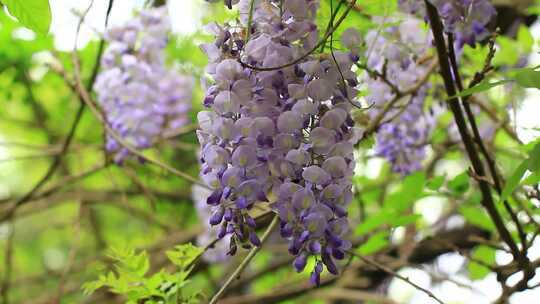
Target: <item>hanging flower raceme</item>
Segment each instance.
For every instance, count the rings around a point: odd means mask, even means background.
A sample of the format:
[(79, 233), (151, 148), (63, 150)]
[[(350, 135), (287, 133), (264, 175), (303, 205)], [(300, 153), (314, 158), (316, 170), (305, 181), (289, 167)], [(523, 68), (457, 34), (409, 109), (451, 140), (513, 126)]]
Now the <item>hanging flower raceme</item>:
[[(137, 149), (149, 148), (159, 137), (184, 125), (188, 122), (187, 113), (191, 107), (191, 96), (193, 83), (191, 78), (180, 74), (176, 70), (168, 68), (165, 63), (165, 49), (170, 31), (170, 24), (165, 7), (140, 12), (139, 15), (122, 26), (113, 28), (106, 32), (105, 39), (109, 44), (103, 55), (102, 64), (103, 69), (98, 76), (95, 86), (98, 101), (101, 106), (112, 129), (128, 143)], [(115, 161), (121, 163), (130, 152), (108, 133), (106, 147), (107, 151), (115, 154)]]
[[(454, 34), (456, 38), (457, 47), (460, 48), (465, 44), (473, 45), (477, 42), (487, 37), (490, 33), (485, 27), (496, 14), (496, 10), (489, 0), (429, 0), (438, 10), (444, 24), (445, 31)], [(425, 16), (425, 5), (424, 0), (399, 0), (400, 9), (408, 13)]]
[[(420, 169), (426, 154), (426, 144), (435, 125), (435, 120), (431, 112), (425, 112), (425, 100), (429, 85), (425, 84), (418, 86), (415, 91), (403, 97), (396, 95), (415, 87), (428, 72), (427, 64), (419, 62), (427, 55), (427, 50), (430, 44), (430, 39), (426, 32), (422, 30), (420, 20), (412, 18), (401, 22), (399, 26), (390, 27), (384, 31), (370, 31), (366, 38), (368, 47), (366, 51), (367, 67), (372, 71), (376, 71), (379, 77), (366, 76), (369, 92), (367, 99), (373, 108), (368, 112), (373, 119), (383, 112), (384, 118), (376, 136), (376, 154), (385, 158), (391, 163), (393, 170), (402, 174), (407, 174)], [(379, 75), (384, 75), (384, 79)]]
[[(207, 71), (213, 79), (213, 84), (208, 88), (204, 103), (208, 110), (198, 113), (200, 128), (198, 136), (201, 145), (202, 179), (214, 190), (206, 201), (214, 210), (209, 224), (219, 226), (218, 237), (231, 235), (230, 254), (234, 254), (238, 245), (261, 245), (255, 230), (255, 221), (247, 212), (258, 205), (270, 203), (281, 219), (281, 235), (289, 240), (289, 252), (295, 256), (294, 266), (298, 272), (303, 270), (310, 256), (316, 257), (316, 265), (312, 272), (312, 282), (319, 284), (323, 263), (332, 274), (339, 273), (334, 259), (343, 259), (350, 244), (344, 237), (348, 229), (346, 208), (352, 198), (351, 181), (354, 166), (353, 153), (353, 122), (349, 114), (351, 106), (350, 99), (356, 95), (356, 90), (347, 84), (356, 85), (356, 75), (350, 70), (357, 55), (351, 51), (335, 51), (336, 61), (328, 54), (307, 55), (316, 45), (320, 35), (314, 20), (319, 3), (312, 0), (256, 0), (250, 13), (250, 0), (230, 1), (238, 5), (241, 17), (240, 24), (220, 26), (212, 23), (208, 28), (216, 37), (214, 42), (202, 46), (210, 61)], [(359, 36), (355, 31), (349, 30), (346, 38), (352, 49), (356, 49)], [(244, 40), (249, 30), (249, 41)], [(302, 58), (297, 64), (288, 64)]]

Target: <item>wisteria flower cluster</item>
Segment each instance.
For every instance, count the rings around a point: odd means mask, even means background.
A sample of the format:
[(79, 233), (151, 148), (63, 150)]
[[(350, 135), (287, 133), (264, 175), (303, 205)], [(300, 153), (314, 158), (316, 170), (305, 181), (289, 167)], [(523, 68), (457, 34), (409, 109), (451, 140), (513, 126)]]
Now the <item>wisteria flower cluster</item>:
[[(487, 37), (489, 32), (486, 28), (487, 25), (496, 14), (496, 10), (489, 0), (429, 0), (437, 8), (445, 26), (445, 31), (455, 35), (457, 46), (459, 48), (466, 44), (473, 45), (478, 41)], [(408, 13), (425, 15), (425, 5), (424, 0), (400, 0), (399, 3), (402, 10)]]
[[(133, 19), (122, 26), (112, 28), (106, 32), (105, 39), (109, 44), (102, 58), (102, 70), (98, 76), (95, 86), (99, 103), (102, 107), (109, 124), (127, 143), (138, 149), (150, 148), (158, 138), (166, 132), (179, 128), (188, 122), (187, 113), (191, 109), (192, 78), (181, 74), (175, 70), (167, 67), (165, 62), (166, 56), (165, 49), (171, 28), (165, 7), (142, 11)], [(120, 163), (129, 155), (129, 151), (108, 133), (106, 147), (107, 151), (115, 154), (114, 158), (116, 162)]]
[(420, 85), (411, 95), (402, 96), (398, 95), (416, 85), (428, 72), (427, 64), (418, 63), (425, 56), (430, 45), (430, 38), (421, 26), (422, 21), (414, 18), (408, 18), (396, 26), (391, 27), (382, 32), (375, 30), (368, 32), (366, 39), (368, 47), (366, 51), (367, 67), (372, 71), (376, 71), (378, 76), (366, 75), (365, 81), (368, 87), (369, 93), (366, 100), (373, 106), (369, 113), (372, 118), (377, 117), (381, 112), (385, 113), (385, 119), (376, 134), (376, 154), (387, 159), (391, 164), (394, 171), (405, 175), (421, 169), (422, 163), (426, 155), (426, 145), (432, 130), (436, 124), (432, 113), (424, 111), (426, 94), (429, 88), (429, 84)]
[[(202, 178), (213, 191), (206, 201), (214, 209), (210, 225), (219, 225), (218, 237), (231, 236), (229, 254), (235, 254), (238, 245), (261, 245), (255, 230), (255, 222), (248, 212), (252, 208), (269, 203), (279, 215), (281, 235), (289, 240), (289, 252), (295, 256), (294, 266), (298, 272), (304, 269), (310, 256), (317, 261), (310, 277), (313, 284), (319, 284), (324, 265), (331, 274), (338, 274), (336, 260), (342, 260), (351, 244), (343, 238), (348, 230), (346, 207), (352, 199), (351, 182), (354, 167), (353, 142), (356, 137), (350, 115), (350, 99), (356, 95), (356, 75), (350, 70), (358, 57), (355, 51), (361, 38), (355, 30), (348, 30), (343, 40), (350, 50), (335, 52), (335, 62), (329, 54), (306, 55), (318, 43), (319, 33), (314, 21), (319, 3), (314, 0), (296, 0), (292, 1), (260, 0), (253, 2), (253, 10), (250, 14), (250, 0), (225, 1), (229, 6), (238, 4), (241, 18), (240, 24), (220, 26), (214, 23), (208, 27), (216, 38), (214, 42), (202, 46), (210, 61), (207, 70), (215, 82), (208, 88), (204, 104), (209, 109), (198, 114), (200, 129), (197, 134), (201, 145)], [(299, 59), (303, 58), (298, 64), (277, 68)], [(244, 41), (248, 30), (250, 39)]]

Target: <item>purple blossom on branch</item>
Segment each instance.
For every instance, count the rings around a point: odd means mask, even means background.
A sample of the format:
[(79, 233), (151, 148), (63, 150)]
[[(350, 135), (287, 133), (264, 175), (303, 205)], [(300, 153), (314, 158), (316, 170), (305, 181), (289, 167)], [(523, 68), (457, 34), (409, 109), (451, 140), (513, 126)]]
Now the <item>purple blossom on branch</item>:
[[(429, 0), (438, 10), (443, 21), (446, 32), (455, 34), (457, 47), (461, 49), (463, 45), (467, 44), (472, 45), (488, 36), (489, 32), (486, 27), (487, 25), (496, 14), (496, 10), (489, 0)], [(412, 14), (417, 15), (425, 16), (425, 5), (423, 0), (399, 0), (399, 5), (402, 11)]]
[[(112, 28), (105, 33), (105, 39), (109, 44), (102, 58), (102, 70), (99, 74), (94, 88), (97, 94), (97, 99), (102, 108), (111, 127), (129, 144), (138, 149), (145, 149), (150, 147), (166, 132), (172, 131), (184, 125), (189, 121), (187, 114), (191, 107), (191, 98), (193, 82), (191, 77), (179, 74), (176, 70), (168, 68), (165, 63), (165, 49), (170, 31), (170, 24), (165, 7), (151, 10), (142, 11), (133, 19), (122, 26)], [(128, 150), (119, 143), (111, 136), (107, 134), (106, 151), (115, 154), (114, 158), (116, 162), (121, 163), (129, 154)]]
[[(426, 145), (435, 123), (434, 116), (424, 110), (426, 94), (429, 88), (429, 84), (422, 85), (411, 95), (401, 97), (397, 96), (395, 90), (403, 92), (416, 85), (427, 72), (427, 67), (416, 62), (426, 55), (430, 44), (430, 39), (426, 32), (421, 29), (421, 21), (414, 18), (408, 18), (398, 26), (391, 27), (382, 32), (374, 31), (369, 32), (366, 39), (369, 47), (366, 53), (368, 68), (373, 71), (377, 71), (379, 75), (384, 75), (386, 81), (380, 77), (374, 77), (367, 75), (365, 79), (370, 93), (366, 98), (373, 108), (368, 112), (372, 118), (377, 117), (381, 112), (385, 114), (380, 127), (377, 132), (375, 150), (376, 154), (388, 160), (391, 164), (394, 171), (405, 175), (421, 169), (422, 163), (426, 155)], [(389, 111), (385, 112), (390, 105)]]
[[(349, 29), (344, 40), (351, 50), (335, 52), (336, 62), (330, 56), (304, 55), (316, 45), (320, 36), (315, 21), (319, 1), (307, 0), (286, 1), (262, 0), (254, 2), (251, 25), (247, 30), (250, 0), (240, 0), (238, 6), (240, 13), (240, 24), (224, 25), (211, 24), (207, 28), (215, 37), (215, 42), (200, 46), (210, 59), (206, 70), (214, 81), (207, 91), (204, 104), (209, 110), (198, 113), (200, 128), (198, 136), (201, 147), (201, 177), (214, 190), (206, 202), (215, 210), (210, 223), (219, 227), (218, 236), (231, 235), (229, 254), (235, 254), (238, 245), (260, 245), (249, 210), (268, 204), (277, 212), (281, 221), (281, 236), (289, 240), (289, 252), (295, 256), (294, 266), (298, 272), (304, 268), (308, 257), (313, 256), (318, 262), (312, 272), (312, 283), (319, 284), (323, 263), (330, 273), (337, 274), (338, 270), (335, 260), (341, 260), (351, 245), (345, 238), (348, 228), (346, 208), (352, 199), (353, 149), (354, 136), (350, 99), (358, 93), (353, 86), (342, 87), (342, 78), (356, 84), (356, 75), (351, 71), (359, 42), (359, 33)], [(300, 57), (305, 56), (298, 64), (286, 68), (261, 71), (243, 66), (242, 61), (252, 66), (269, 68), (284, 65)], [(250, 31), (250, 41), (244, 42), (246, 30)]]

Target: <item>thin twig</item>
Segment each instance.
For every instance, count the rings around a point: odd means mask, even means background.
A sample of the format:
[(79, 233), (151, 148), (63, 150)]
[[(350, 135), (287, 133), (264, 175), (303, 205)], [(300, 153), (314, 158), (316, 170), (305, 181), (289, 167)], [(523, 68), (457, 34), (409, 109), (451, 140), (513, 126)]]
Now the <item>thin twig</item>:
[(9, 290), (11, 281), (11, 277), (13, 266), (13, 253), (15, 228), (13, 220), (8, 226), (9, 232), (6, 242), (4, 262), (4, 274), (2, 279), (2, 283), (0, 287), (0, 293), (2, 300), (2, 304), (9, 304)]
[[(99, 43), (97, 56), (96, 57), (91, 76), (87, 86), (87, 90), (92, 90), (92, 88), (97, 78), (98, 73), (101, 62), (101, 60), (103, 53), (105, 44), (105, 40), (102, 38)], [(109, 1), (105, 17), (105, 27), (104, 29), (106, 32), (109, 21), (109, 18), (113, 7), (114, 1), (115, 0), (109, 0)]]
[[(438, 13), (437, 8), (427, 0), (425, 0), (428, 18), (430, 22), (439, 59), (441, 69), (440, 71), (444, 81), (446, 91), (449, 97), (449, 106), (453, 113), (459, 132), (472, 165), (475, 172), (478, 176), (485, 176), (485, 172), (482, 161), (480, 159), (474, 143), (469, 132), (457, 95), (455, 84), (450, 65), (450, 60), (443, 32), (443, 25)], [(506, 284), (507, 277), (499, 279), (503, 288), (503, 293), (496, 303), (504, 303), (512, 293), (526, 289), (528, 285), (528, 281), (535, 275), (535, 270), (525, 252), (520, 251), (497, 209), (491, 193), (490, 185), (482, 180), (477, 180), (482, 194), (481, 203), (488, 213), (495, 226), (498, 233), (501, 238), (509, 247), (513, 257), (523, 272), (523, 276), (521, 280), (510, 288)]]
[(61, 303), (62, 298), (64, 293), (64, 286), (66, 282), (67, 276), (71, 270), (73, 266), (75, 260), (80, 247), (81, 235), (81, 224), (85, 206), (83, 201), (79, 201), (79, 206), (78, 215), (75, 221), (72, 232), (73, 236), (73, 242), (69, 252), (66, 264), (60, 276), (57, 291), (57, 303)]
[(484, 102), (474, 95), (468, 97), (468, 101), (478, 106), (483, 112), (487, 114), (491, 121), (498, 125), (502, 126), (503, 130), (515, 141), (520, 144), (524, 144), (523, 143), (518, 136), (514, 131), (509, 124), (509, 120), (507, 116), (499, 120), (498, 116), (497, 109), (490, 104)]
[(156, 204), (157, 200), (152, 190), (147, 187), (139, 178), (134, 170), (126, 167), (124, 171), (124, 172), (132, 181), (142, 192), (148, 201), (148, 203), (152, 211), (156, 211)]
[(215, 304), (219, 299), (225, 292), (227, 288), (231, 285), (233, 281), (237, 279), (245, 268), (248, 266), (251, 261), (260, 250), (265, 241), (269, 236), (271, 232), (272, 232), (279, 222), (279, 217), (276, 215), (266, 230), (261, 238), (261, 245), (253, 248), (244, 259), (241, 263), (229, 277), (220, 289), (212, 298), (208, 304)]
[(364, 262), (381, 270), (405, 282), (410, 285), (426, 294), (432, 298), (440, 304), (444, 304), (444, 302), (437, 297), (430, 291), (418, 285), (410, 280), (410, 279), (399, 274), (393, 270), (375, 261), (351, 251), (348, 251), (349, 254), (360, 259)]
[(250, 37), (252, 28), (252, 24), (254, 7), (255, 0), (251, 0), (250, 2), (248, 19), (247, 24), (246, 36), (245, 40), (245, 44), (246, 46), (249, 41)]
[(87, 105), (94, 115), (102, 124), (105, 128), (108, 134), (116, 140), (120, 145), (128, 150), (132, 154), (147, 162), (163, 169), (175, 175), (183, 178), (195, 184), (208, 188), (208, 186), (195, 178), (158, 160), (150, 158), (139, 151), (126, 142), (110, 125), (94, 102), (91, 98), (87, 90), (81, 85), (80, 72), (80, 68), (76, 59), (73, 60), (74, 68), (74, 73), (75, 79), (74, 83), (69, 80), (63, 69), (57, 67), (57, 72), (64, 76), (68, 85), (75, 91), (83, 102)]
[[(352, 100), (351, 99), (348, 94), (347, 89), (347, 84), (344, 76), (340, 66), (335, 55), (333, 45), (333, 31), (330, 36), (330, 53), (338, 72), (340, 76), (340, 80), (342, 88), (342, 93), (347, 100), (351, 105), (356, 107), (360, 109), (363, 109), (363, 107)], [(336, 11), (334, 15), (332, 1), (330, 1), (330, 5), (331, 15), (333, 16), (337, 14), (340, 7), (336, 8)], [(330, 23), (331, 27), (333, 27), (333, 19), (335, 18), (331, 18)], [(341, 1), (340, 4), (342, 3)]]
[[(17, 209), (31, 199), (37, 191), (39, 191), (54, 174), (59, 167), (65, 155), (69, 148), (84, 113), (85, 104), (81, 103), (77, 111), (69, 132), (64, 141), (61, 148), (60, 153), (56, 155), (51, 165), (43, 177), (36, 183), (34, 187), (19, 199), (13, 206), (13, 207), (0, 217), (0, 223), (11, 218)], [(98, 69), (103, 51), (103, 47), (101, 43), (96, 59), (90, 80), (87, 85), (88, 88), (92, 88), (98, 73)], [(86, 16), (93, 5), (94, 1), (91, 1), (89, 5), (81, 17), (77, 27), (74, 46), (74, 53), (77, 47), (77, 42), (82, 24)], [(114, 0), (110, 0), (106, 16), (105, 23), (107, 25), (112, 8), (112, 4)]]
[[(490, 174), (493, 180), (493, 184), (495, 189), (499, 195), (502, 193), (502, 185), (497, 168), (495, 158), (490, 155), (483, 141), (477, 124), (474, 115), (468, 102), (468, 95), (462, 98), (461, 103), (465, 111), (468, 121), (473, 132), (473, 136), (479, 148), (487, 163)], [(464, 88), (457, 62), (457, 57), (454, 48), (454, 39), (453, 34), (449, 33), (448, 38), (449, 60), (457, 87), (460, 93), (464, 90)], [(521, 241), (524, 254), (526, 254), (527, 246), (526, 236), (522, 226), (515, 212), (506, 199), (503, 203), (518, 231), (518, 235)], [(495, 54), (494, 42), (490, 42), (490, 50), (485, 62), (484, 67), (481, 72), (476, 74), (474, 79), (469, 87), (472, 88), (484, 78), (486, 73), (491, 70), (491, 61)]]
[(321, 290), (313, 293), (311, 297), (312, 299), (325, 300), (331, 303), (342, 302), (338, 300), (345, 300), (344, 302), (350, 301), (356, 303), (366, 303), (389, 304), (396, 304), (398, 303), (384, 295), (373, 292), (352, 289), (341, 287), (334, 287), (327, 289)]
[[(447, 93), (450, 98), (448, 103), (453, 114), (461, 137), (474, 170), (480, 176), (484, 176), (485, 174), (483, 165), (479, 157), (471, 137), (461, 108), (458, 99), (456, 98), (457, 94), (449, 62), (449, 58), (443, 33), (443, 26), (437, 10), (430, 2), (426, 0), (425, 2), (430, 23), (439, 59), (440, 71), (443, 78)], [(478, 182), (482, 195), (481, 203), (487, 211), (490, 217), (494, 223), (501, 238), (508, 245), (516, 259), (522, 258), (519, 250), (505, 224), (494, 203), (489, 184), (479, 180)]]
[(382, 110), (370, 121), (370, 123), (365, 130), (362, 139), (366, 138), (381, 127), (383, 119), (385, 118), (388, 113), (392, 110), (394, 105), (402, 98), (406, 96), (415, 94), (418, 89), (428, 81), (432, 73), (437, 68), (438, 60), (434, 59), (430, 64), (427, 69), (423, 76), (414, 84), (410, 87), (402, 91), (398, 91), (395, 95), (393, 99), (386, 103)]

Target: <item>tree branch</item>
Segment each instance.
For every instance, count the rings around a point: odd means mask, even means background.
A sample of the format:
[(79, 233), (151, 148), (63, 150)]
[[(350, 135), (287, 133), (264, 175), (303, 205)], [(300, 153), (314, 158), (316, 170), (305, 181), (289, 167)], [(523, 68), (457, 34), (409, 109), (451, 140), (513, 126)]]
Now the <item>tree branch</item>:
[[(495, 189), (499, 195), (502, 193), (502, 185), (496, 165), (496, 161), (489, 153), (480, 134), (479, 129), (469, 103), (468, 100), (469, 96), (462, 97), (461, 104), (465, 110), (468, 121), (473, 132), (474, 139), (478, 146), (487, 163), (490, 174), (493, 180)], [(457, 59), (454, 48), (454, 38), (452, 33), (448, 33), (448, 40), (449, 58), (455, 82), (459, 91), (462, 92), (464, 88), (457, 62)], [(481, 72), (477, 73), (469, 86), (470, 89), (483, 80), (487, 72), (491, 70), (491, 61), (495, 54), (494, 41), (490, 41), (490, 50), (485, 63), (484, 67)], [(515, 212), (506, 199), (503, 204), (516, 226), (522, 245), (522, 249), (525, 253), (527, 242), (525, 233), (521, 224)]]
[[(479, 157), (467, 127), (467, 123), (463, 115), (458, 99), (455, 97), (457, 94), (449, 62), (449, 58), (443, 33), (443, 26), (436, 8), (430, 2), (425, 0), (427, 12), (434, 38), (439, 59), (440, 71), (443, 78), (447, 93), (450, 98), (448, 102), (467, 152), (475, 173), (480, 176), (485, 176), (484, 167)], [(516, 259), (520, 259), (520, 253), (518, 248), (511, 236), (495, 206), (491, 193), (489, 184), (479, 179), (478, 183), (482, 194), (482, 204), (493, 221), (499, 234), (504, 242), (508, 245)]]
[(410, 285), (416, 289), (419, 290), (435, 300), (436, 301), (441, 304), (445, 303), (437, 297), (430, 291), (420, 286), (413, 282), (408, 278), (401, 275), (390, 268), (369, 258), (363, 256), (359, 254), (357, 254), (353, 251), (348, 251), (349, 254), (353, 256), (358, 258), (367, 264), (375, 267), (385, 272), (390, 275), (399, 279)]

